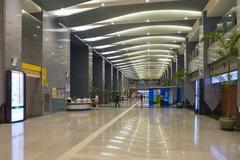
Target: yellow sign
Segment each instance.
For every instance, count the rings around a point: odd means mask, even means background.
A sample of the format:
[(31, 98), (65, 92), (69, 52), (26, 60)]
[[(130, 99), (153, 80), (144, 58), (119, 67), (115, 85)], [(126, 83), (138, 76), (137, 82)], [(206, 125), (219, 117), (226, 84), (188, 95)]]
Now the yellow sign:
[(23, 70), (27, 77), (36, 78), (40, 79), (41, 77), (40, 73), (38, 72), (31, 71), (23, 69)]
[(22, 62), (22, 69), (25, 70), (37, 72), (41, 72), (41, 67), (39, 66), (34, 65)]
[(46, 68), (42, 68), (42, 86), (46, 86), (47, 84), (47, 72)]

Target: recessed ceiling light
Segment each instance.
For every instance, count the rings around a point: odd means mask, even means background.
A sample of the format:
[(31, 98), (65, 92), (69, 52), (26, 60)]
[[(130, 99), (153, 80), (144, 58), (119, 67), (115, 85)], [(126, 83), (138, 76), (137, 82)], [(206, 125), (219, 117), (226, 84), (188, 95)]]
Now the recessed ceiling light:
[(170, 48), (170, 50), (173, 50), (173, 48)]
[(178, 41), (175, 40), (172, 42), (176, 43)]
[(103, 4), (102, 2), (101, 6), (105, 6), (104, 2)]
[(145, 0), (147, 4), (149, 1), (149, 0)]
[(120, 34), (116, 35), (119, 37), (120, 37)]
[(112, 26), (114, 23), (115, 22), (111, 22)]
[(181, 32), (182, 31), (178, 31), (179, 35)]
[(185, 20), (188, 20), (188, 17), (184, 17)]
[(147, 33), (147, 35), (150, 35), (150, 33)]
[(232, 17), (231, 13), (230, 15), (229, 13), (228, 17)]
[(146, 22), (150, 22), (149, 18), (148, 20), (147, 18)]

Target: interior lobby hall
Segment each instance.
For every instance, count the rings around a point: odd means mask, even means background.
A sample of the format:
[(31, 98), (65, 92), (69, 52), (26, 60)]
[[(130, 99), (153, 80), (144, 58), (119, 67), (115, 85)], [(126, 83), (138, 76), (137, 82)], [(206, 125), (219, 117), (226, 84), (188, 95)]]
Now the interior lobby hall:
[(0, 160), (240, 160), (240, 0), (0, 0)]

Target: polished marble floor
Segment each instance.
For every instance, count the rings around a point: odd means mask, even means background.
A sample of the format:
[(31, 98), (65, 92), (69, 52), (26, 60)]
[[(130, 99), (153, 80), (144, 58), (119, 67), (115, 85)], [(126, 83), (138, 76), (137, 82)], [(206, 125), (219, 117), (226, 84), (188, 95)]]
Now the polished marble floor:
[[(131, 102), (128, 107), (120, 108), (114, 108), (106, 107), (96, 110), (81, 112), (63, 112), (27, 120), (23, 123), (18, 123), (10, 125), (0, 125), (0, 160), (62, 160), (66, 159), (73, 160), (240, 160), (240, 132), (224, 132), (219, 129), (218, 121), (204, 116), (195, 115), (193, 112), (185, 109), (167, 108), (149, 108), (137, 106), (130, 108), (130, 106), (136, 102)], [(114, 123), (108, 123), (114, 120)]]

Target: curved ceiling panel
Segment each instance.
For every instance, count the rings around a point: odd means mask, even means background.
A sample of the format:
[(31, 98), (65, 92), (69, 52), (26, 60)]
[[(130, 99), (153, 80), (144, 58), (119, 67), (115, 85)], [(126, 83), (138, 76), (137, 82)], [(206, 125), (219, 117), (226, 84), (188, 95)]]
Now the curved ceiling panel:
[(128, 45), (137, 44), (135, 45), (140, 44), (153, 44), (151, 43), (155, 44), (168, 43), (175, 43), (184, 42), (185, 40), (185, 38), (184, 37), (170, 36), (150, 36), (148, 37), (144, 37), (132, 39), (124, 41), (122, 41), (112, 44), (115, 45)]
[(72, 33), (91, 47), (108, 61), (130, 78), (139, 79), (157, 79), (162, 75), (164, 71), (172, 62), (177, 51), (182, 43), (185, 42), (187, 34), (192, 31), (193, 24), (202, 16), (202, 12), (206, 5), (208, 0), (128, 0), (32, 0), (42, 6), (44, 10), (48, 11), (47, 13), (55, 16), (57, 21), (73, 31)]
[(200, 11), (182, 10), (153, 10), (149, 11), (146, 11), (138, 12), (130, 14), (117, 17), (102, 21), (96, 23), (101, 23), (105, 24), (114, 23), (118, 24), (125, 23), (132, 23), (147, 22), (166, 21), (176, 20), (187, 19), (195, 19), (201, 16), (202, 12)]
[(156, 35), (160, 35), (164, 34), (164, 35), (168, 34), (172, 34), (176, 33), (180, 34), (181, 33), (187, 33), (191, 31), (192, 31), (192, 27), (175, 25), (155, 25), (153, 26), (147, 26), (135, 28), (133, 28), (121, 31), (107, 34), (102, 36), (89, 38), (83, 39), (83, 40), (87, 42), (91, 42), (103, 40), (112, 37), (129, 36), (133, 36)]
[(138, 12), (121, 16), (105, 20), (96, 22), (91, 24), (80, 26), (76, 26), (71, 28), (72, 30), (76, 32), (79, 31), (85, 31), (109, 25), (118, 24), (122, 24), (139, 23), (148, 22), (146, 23), (153, 22), (169, 21), (186, 20), (191, 19), (195, 19), (199, 18), (202, 14), (203, 13), (199, 11), (183, 10), (152, 10), (148, 11)]

